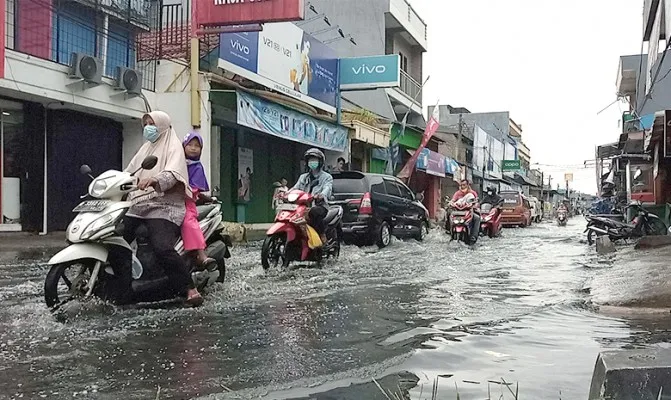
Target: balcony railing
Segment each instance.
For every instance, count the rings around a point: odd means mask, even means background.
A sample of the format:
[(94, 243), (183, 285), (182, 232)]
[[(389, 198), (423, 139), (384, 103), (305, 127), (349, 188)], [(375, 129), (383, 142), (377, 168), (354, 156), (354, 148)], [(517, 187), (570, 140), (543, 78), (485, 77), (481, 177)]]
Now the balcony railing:
[[(101, 58), (104, 65), (103, 77), (114, 78), (117, 66), (137, 69), (142, 72), (144, 89), (155, 91), (156, 62), (137, 62), (138, 45), (136, 41), (137, 32), (147, 29), (150, 24), (146, 25), (137, 18), (143, 8), (138, 8), (134, 11), (120, 6), (150, 4), (150, 0), (100, 0), (98, 9), (84, 5), (88, 0), (73, 2), (54, 2), (43, 0), (0, 0), (7, 1), (6, 14), (6, 48), (65, 65), (69, 65), (71, 53), (78, 52)], [(144, 22), (151, 22), (152, 18), (159, 18), (158, 13), (149, 11)], [(126, 13), (126, 19), (115, 15), (122, 11)], [(108, 8), (117, 8), (117, 13), (110, 13)], [(130, 14), (136, 17), (129, 18)]]
[(413, 37), (415, 37), (418, 41), (424, 45), (426, 44), (428, 38), (427, 29), (427, 25), (412, 7), (407, 0), (390, 0), (390, 12), (406, 27)]
[(417, 103), (420, 104), (422, 103), (421, 92), (421, 85), (405, 71), (401, 70), (400, 88), (402, 92), (407, 95)]

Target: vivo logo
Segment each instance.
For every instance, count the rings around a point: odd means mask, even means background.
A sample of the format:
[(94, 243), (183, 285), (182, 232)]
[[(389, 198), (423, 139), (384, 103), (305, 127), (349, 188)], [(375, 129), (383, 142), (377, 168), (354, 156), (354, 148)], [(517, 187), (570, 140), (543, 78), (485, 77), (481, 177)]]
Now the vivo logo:
[(250, 55), (250, 50), (248, 46), (244, 45), (237, 40), (231, 40), (231, 44), (232, 48), (246, 55)]
[(386, 72), (386, 67), (383, 65), (371, 66), (364, 64), (360, 65), (362, 66), (356, 67), (352, 67), (352, 71), (355, 75), (378, 74), (382, 74)]

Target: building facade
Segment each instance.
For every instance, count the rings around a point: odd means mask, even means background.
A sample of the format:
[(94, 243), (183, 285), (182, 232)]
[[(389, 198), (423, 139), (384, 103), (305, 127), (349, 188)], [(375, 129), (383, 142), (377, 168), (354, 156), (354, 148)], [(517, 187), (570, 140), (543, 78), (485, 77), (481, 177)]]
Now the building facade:
[[(158, 106), (155, 95), (155, 63), (137, 63), (135, 35), (150, 29), (155, 23), (156, 15), (152, 13), (151, 1), (129, 0), (116, 1), (113, 6), (108, 2), (32, 0), (9, 0), (0, 2), (0, 11), (4, 17), (3, 48), (3, 74), (0, 78), (0, 207), (1, 211), (0, 231), (48, 231), (65, 229), (72, 216), (71, 212), (87, 189), (89, 181), (78, 173), (80, 165), (88, 163), (96, 174), (111, 168), (121, 169), (124, 143), (141, 137), (141, 117), (149, 108)], [(125, 76), (136, 78), (121, 83), (117, 75), (120, 68), (132, 70)]]

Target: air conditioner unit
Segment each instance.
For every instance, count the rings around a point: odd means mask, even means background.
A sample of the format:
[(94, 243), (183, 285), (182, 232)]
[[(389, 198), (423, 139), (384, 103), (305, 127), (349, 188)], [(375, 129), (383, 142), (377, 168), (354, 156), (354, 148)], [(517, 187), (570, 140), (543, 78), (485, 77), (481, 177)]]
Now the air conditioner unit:
[(136, 70), (118, 66), (116, 71), (115, 88), (119, 90), (125, 90), (129, 94), (142, 95), (142, 73)]
[(89, 83), (98, 84), (102, 83), (103, 64), (101, 59), (86, 54), (73, 52), (71, 55), (69, 77), (75, 79), (80, 79)]

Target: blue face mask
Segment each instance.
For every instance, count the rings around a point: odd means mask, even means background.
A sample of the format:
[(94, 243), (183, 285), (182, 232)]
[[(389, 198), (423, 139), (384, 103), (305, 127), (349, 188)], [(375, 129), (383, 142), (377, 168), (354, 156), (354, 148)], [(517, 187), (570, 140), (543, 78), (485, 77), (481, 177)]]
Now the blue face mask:
[(157, 127), (154, 125), (146, 125), (143, 130), (143, 137), (147, 140), (153, 143), (157, 141), (160, 135), (159, 134)]
[(308, 168), (313, 171), (317, 170), (319, 167), (319, 161), (309, 161), (308, 164)]

